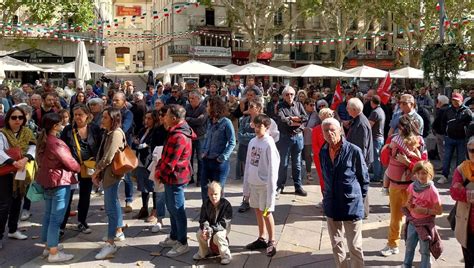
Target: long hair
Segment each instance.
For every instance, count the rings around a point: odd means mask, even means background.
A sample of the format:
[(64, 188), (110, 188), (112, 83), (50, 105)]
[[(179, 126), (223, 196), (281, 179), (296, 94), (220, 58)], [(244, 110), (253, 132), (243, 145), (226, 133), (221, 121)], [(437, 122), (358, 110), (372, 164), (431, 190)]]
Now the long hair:
[(13, 106), (15, 107), (10, 108), (8, 112), (6, 113), (5, 118), (5, 128), (10, 129), (11, 129), (9, 122), (10, 118), (15, 111), (19, 111), (21, 112), (23, 117), (24, 117), (23, 123), (22, 123), (21, 127), (25, 126), (25, 125), (27, 121), (26, 113), (24, 109), (18, 106)]
[(44, 151), (46, 144), (47, 137), (56, 124), (61, 123), (61, 117), (59, 114), (55, 113), (48, 113), (43, 117), (42, 122), (43, 129), (41, 131), (37, 139), (36, 152), (37, 157), (41, 155)]
[(228, 109), (224, 101), (218, 96), (213, 96), (215, 97), (210, 97), (208, 102), (209, 104), (209, 116), (211, 119), (215, 119), (217, 120), (221, 118), (226, 116), (228, 113)]
[(122, 118), (120, 110), (116, 108), (110, 107), (106, 109), (104, 111), (108, 113), (108, 114), (111, 118), (112, 122), (110, 131), (111, 130), (112, 131), (122, 126)]
[(413, 118), (408, 115), (404, 115), (400, 117), (399, 124), (399, 134), (404, 138), (408, 137), (412, 135), (421, 135), (419, 132), (419, 125), (414, 118)]

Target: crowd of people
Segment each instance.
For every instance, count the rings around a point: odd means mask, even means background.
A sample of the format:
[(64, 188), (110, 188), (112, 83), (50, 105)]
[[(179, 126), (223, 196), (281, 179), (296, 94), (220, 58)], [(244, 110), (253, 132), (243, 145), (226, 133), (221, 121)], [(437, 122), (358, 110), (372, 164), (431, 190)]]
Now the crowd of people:
[[(78, 189), (77, 230), (86, 234), (93, 232), (87, 222), (92, 190), (103, 194), (108, 223), (104, 247), (96, 254), (96, 259), (110, 258), (117, 250), (116, 241), (126, 240), (122, 213), (133, 212), (134, 178), (142, 200), (141, 207), (135, 217), (152, 224), (152, 232), (160, 232), (167, 209), (170, 221), (170, 235), (158, 245), (171, 248), (165, 255), (174, 258), (189, 251), (188, 243), (185, 188), (194, 185), (201, 188), (202, 204), (197, 235), (199, 250), (192, 258), (200, 261), (211, 254), (220, 255), (222, 264), (229, 264), (232, 259), (227, 236), (231, 229), (232, 204), (224, 198), (227, 179), (242, 180), (242, 202), (237, 210), (241, 214), (253, 208), (258, 226), (257, 239), (245, 247), (250, 250), (264, 249), (268, 256), (275, 256), (277, 249), (273, 212), (278, 210), (278, 195), (288, 192), (287, 179), (290, 168), (295, 194), (302, 197), (308, 196), (303, 184), (313, 183), (312, 168), (314, 163), (322, 195), (322, 208), (327, 221), (335, 262), (338, 267), (363, 267), (362, 222), (370, 215), (369, 185), (380, 184), (390, 206), (390, 223), (386, 247), (379, 252), (384, 256), (398, 254), (404, 215), (407, 219), (404, 266), (411, 267), (416, 246), (420, 242), (421, 267), (430, 267), (431, 254), (437, 259), (443, 250), (434, 219), (444, 211), (433, 180), (436, 172), (440, 173), (439, 186), (451, 182), (450, 194), (457, 204), (455, 235), (461, 245), (466, 267), (474, 266), (474, 209), (470, 204), (474, 202), (474, 175), (474, 127), (471, 111), (474, 107), (474, 88), (466, 97), (458, 91), (449, 96), (437, 94), (427, 86), (415, 91), (392, 90), (392, 98), (385, 104), (372, 88), (364, 94), (354, 85), (343, 84), (343, 102), (335, 103), (330, 89), (308, 84), (300, 90), (280, 84), (256, 83), (255, 77), (248, 77), (245, 86), (238, 81), (229, 83), (209, 81), (200, 88), (192, 79), (176, 85), (159, 82), (144, 89), (135, 88), (132, 82), (104, 84), (98, 80), (94, 85), (76, 86), (71, 80), (63, 90), (47, 80), (15, 89), (0, 85), (0, 247), (7, 222), (9, 239), (27, 239), (26, 235), (18, 230), (18, 222), (31, 216), (30, 192), (42, 190), (44, 210), (41, 239), (45, 245), (43, 256), (50, 262), (70, 261), (74, 256), (65, 252), (59, 242), (63, 236), (67, 222), (76, 213), (71, 209), (72, 197)], [(138, 157), (138, 167), (123, 176), (114, 171), (114, 160), (118, 151), (124, 150), (129, 145)], [(230, 170), (230, 157), (235, 149), (237, 153), (235, 171)], [(432, 134), (436, 150), (428, 152), (427, 139)], [(453, 170), (450, 165), (455, 150), (457, 167)], [(430, 160), (440, 158), (442, 165), (434, 167)], [(345, 255), (344, 236), (347, 240), (350, 258)], [(124, 197), (118, 192), (122, 183), (125, 187)], [(148, 208), (151, 195), (153, 207)]]

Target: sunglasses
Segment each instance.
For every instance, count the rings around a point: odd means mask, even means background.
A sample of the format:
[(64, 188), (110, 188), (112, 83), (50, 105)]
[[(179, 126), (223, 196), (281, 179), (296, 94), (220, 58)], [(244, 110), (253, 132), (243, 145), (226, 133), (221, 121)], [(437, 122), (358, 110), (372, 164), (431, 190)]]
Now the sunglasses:
[(23, 116), (11, 116), (10, 119), (13, 120), (25, 120), (25, 117)]
[(474, 155), (474, 148), (470, 149), (472, 148), (468, 148), (468, 152), (471, 153), (473, 153)]

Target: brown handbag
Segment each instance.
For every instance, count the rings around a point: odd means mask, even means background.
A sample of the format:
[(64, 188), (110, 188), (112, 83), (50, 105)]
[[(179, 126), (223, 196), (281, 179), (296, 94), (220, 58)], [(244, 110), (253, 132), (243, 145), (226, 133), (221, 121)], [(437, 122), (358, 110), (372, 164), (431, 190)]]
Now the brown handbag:
[(112, 172), (114, 175), (121, 176), (131, 171), (137, 167), (138, 165), (138, 159), (135, 153), (126, 143), (125, 138), (124, 139), (124, 143), (125, 145), (123, 150), (119, 149), (115, 154), (113, 159), (112, 168)]

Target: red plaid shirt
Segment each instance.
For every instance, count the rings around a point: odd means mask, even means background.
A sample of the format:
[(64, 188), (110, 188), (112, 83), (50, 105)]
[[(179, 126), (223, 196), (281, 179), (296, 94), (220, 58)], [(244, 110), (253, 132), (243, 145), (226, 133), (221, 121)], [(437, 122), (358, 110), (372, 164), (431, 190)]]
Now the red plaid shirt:
[(166, 184), (175, 184), (177, 185), (186, 184), (190, 181), (192, 173), (192, 168), (190, 162), (192, 151), (192, 139), (196, 139), (196, 136), (189, 125), (184, 121), (174, 126), (169, 129), (167, 141), (165, 143), (161, 158), (158, 163), (155, 174), (155, 178)]

